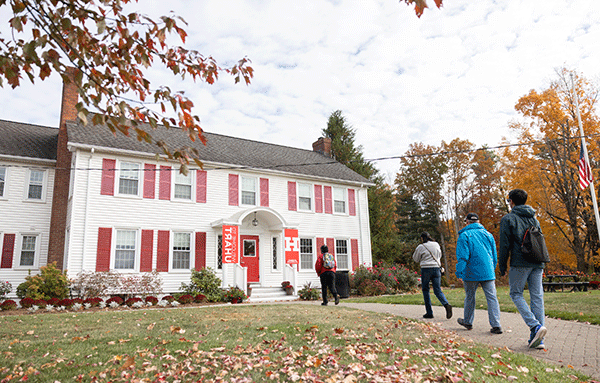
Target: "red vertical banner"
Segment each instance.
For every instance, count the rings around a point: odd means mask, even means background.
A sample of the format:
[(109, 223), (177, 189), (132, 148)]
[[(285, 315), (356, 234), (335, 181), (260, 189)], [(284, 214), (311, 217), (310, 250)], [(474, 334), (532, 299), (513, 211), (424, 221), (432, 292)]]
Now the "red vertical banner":
[(222, 238), (222, 263), (239, 263), (239, 239), (238, 226), (223, 225)]
[(298, 229), (285, 229), (284, 235), (285, 237), (285, 264), (295, 265), (299, 264), (300, 244), (298, 233)]

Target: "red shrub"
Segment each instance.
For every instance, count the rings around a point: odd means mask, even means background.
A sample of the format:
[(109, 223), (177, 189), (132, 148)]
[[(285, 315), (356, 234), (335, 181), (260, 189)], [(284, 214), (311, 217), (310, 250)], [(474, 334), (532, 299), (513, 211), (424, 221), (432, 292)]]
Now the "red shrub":
[(206, 300), (206, 296), (202, 294), (198, 294), (194, 296), (194, 302), (199, 303), (201, 303), (205, 301)]
[(162, 297), (162, 300), (165, 300), (169, 302), (170, 303), (174, 301), (176, 299), (173, 296), (169, 295)]
[(194, 301), (194, 297), (188, 294), (186, 294), (179, 297), (178, 297), (177, 301), (181, 304), (189, 304), (193, 302)]
[(62, 306), (68, 309), (72, 307), (74, 303), (75, 302), (71, 299), (67, 298), (60, 300), (57, 305), (60, 306)]
[(157, 305), (158, 303), (158, 299), (156, 297), (152, 296), (148, 296), (145, 298), (145, 302), (149, 302), (153, 305)]
[(26, 309), (31, 308), (34, 304), (35, 300), (31, 298), (27, 297), (21, 299), (20, 303), (21, 307)]
[(44, 308), (46, 307), (48, 303), (43, 299), (37, 299), (39, 300), (35, 300), (33, 304), (39, 307), (40, 308)]
[(16, 309), (17, 305), (15, 301), (13, 300), (7, 299), (9, 300), (6, 300), (0, 304), (0, 309), (5, 311), (9, 310), (13, 310)]
[(102, 299), (98, 297), (93, 297), (95, 298), (91, 298), (85, 299), (83, 303), (86, 304), (90, 304), (90, 307), (95, 307), (99, 306), (100, 302), (102, 302)]
[(113, 296), (106, 301), (106, 305), (108, 306), (111, 304), (109, 303), (115, 302), (120, 305), (124, 304), (123, 303), (123, 299), (121, 297), (117, 296)]
[(47, 303), (50, 305), (55, 306), (55, 307), (59, 305), (60, 299), (58, 298), (51, 298), (47, 300)]
[(142, 302), (142, 299), (137, 297), (133, 297), (126, 300), (125, 303), (128, 307), (132, 307), (135, 303), (140, 302)]

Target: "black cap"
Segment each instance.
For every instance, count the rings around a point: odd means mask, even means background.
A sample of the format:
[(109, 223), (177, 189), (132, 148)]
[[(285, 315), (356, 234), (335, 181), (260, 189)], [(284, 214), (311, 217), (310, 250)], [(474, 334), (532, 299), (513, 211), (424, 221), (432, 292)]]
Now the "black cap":
[(468, 213), (465, 219), (465, 220), (475, 222), (473, 221), (478, 221), (479, 219), (478, 215), (474, 213)]

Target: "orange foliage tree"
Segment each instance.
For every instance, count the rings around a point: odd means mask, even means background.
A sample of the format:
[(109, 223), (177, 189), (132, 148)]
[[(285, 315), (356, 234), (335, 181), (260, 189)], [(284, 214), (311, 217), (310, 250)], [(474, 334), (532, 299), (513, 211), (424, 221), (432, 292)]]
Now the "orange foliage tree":
[[(529, 194), (528, 204), (538, 210), (538, 218), (546, 235), (549, 249), (557, 262), (563, 265), (576, 267), (580, 271), (587, 271), (600, 265), (597, 253), (599, 248), (598, 235), (589, 190), (581, 190), (578, 183), (578, 162), (581, 140), (577, 121), (574, 95), (571, 80), (571, 72), (573, 74), (575, 89), (579, 98), (581, 117), (585, 134), (592, 137), (600, 134), (600, 125), (595, 111), (598, 94), (598, 89), (585, 79), (573, 71), (563, 68), (557, 71), (558, 79), (551, 82), (549, 88), (539, 92), (532, 90), (520, 99), (514, 108), (524, 116), (523, 121), (511, 123), (510, 128), (517, 132), (521, 141), (524, 145), (505, 149), (503, 156), (506, 168), (506, 178), (511, 187), (525, 189)], [(597, 140), (590, 140), (588, 147), (592, 169), (597, 174), (598, 161), (592, 159), (600, 154)]]

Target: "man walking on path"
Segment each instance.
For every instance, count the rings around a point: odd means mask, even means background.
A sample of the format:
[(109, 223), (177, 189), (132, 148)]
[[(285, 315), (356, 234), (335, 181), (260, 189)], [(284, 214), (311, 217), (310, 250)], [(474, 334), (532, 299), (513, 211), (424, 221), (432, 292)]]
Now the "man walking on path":
[[(513, 189), (508, 196), (508, 202), (512, 210), (501, 219), (500, 228), (499, 266), (501, 276), (506, 274), (508, 260), (510, 256), (510, 269), (509, 274), (510, 296), (516, 307), (530, 330), (530, 336), (528, 344), (530, 348), (545, 348), (543, 340), (548, 330), (544, 327), (545, 317), (542, 280), (544, 263), (531, 263), (525, 260), (521, 251), (521, 246), (526, 230), (533, 226), (540, 229), (540, 225), (535, 216), (535, 210), (526, 204), (528, 195), (523, 189)], [(530, 296), (530, 307), (524, 298), (523, 293), (526, 283), (528, 287)]]
[(459, 237), (457, 241), (456, 253), (457, 257), (456, 274), (457, 278), (463, 281), (465, 291), (464, 312), (464, 318), (458, 318), (457, 322), (468, 330), (472, 330), (475, 310), (475, 299), (477, 287), (481, 285), (487, 300), (488, 316), (492, 334), (502, 334), (500, 322), (500, 309), (496, 294), (495, 277), (495, 270), (497, 263), (497, 252), (494, 238), (479, 222), (479, 217), (474, 213), (469, 213), (465, 219), (466, 227), (459, 231)]
[(333, 255), (329, 253), (328, 246), (322, 245), (320, 249), (321, 253), (317, 258), (315, 265), (315, 269), (317, 274), (320, 278), (322, 289), (322, 305), (326, 306), (328, 303), (328, 296), (327, 290), (329, 289), (333, 296), (335, 301), (335, 305), (339, 305), (339, 296), (336, 290), (335, 283), (335, 275), (337, 263)]

